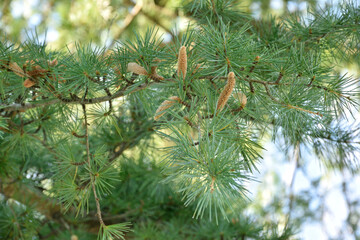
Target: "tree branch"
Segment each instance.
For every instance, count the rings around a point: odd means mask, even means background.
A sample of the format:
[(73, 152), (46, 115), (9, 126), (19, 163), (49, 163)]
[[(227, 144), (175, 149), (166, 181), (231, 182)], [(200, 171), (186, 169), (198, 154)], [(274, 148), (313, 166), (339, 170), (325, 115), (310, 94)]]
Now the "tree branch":
[[(107, 101), (124, 96), (128, 90), (125, 88), (114, 93), (113, 95), (109, 96), (104, 96), (95, 98), (87, 99), (81, 99), (81, 98), (64, 102), (60, 99), (53, 99), (46, 102), (34, 103), (29, 103), (19, 104), (17, 103), (8, 105), (4, 104), (0, 104), (0, 110), (13, 111), (22, 111), (34, 108), (47, 106), (61, 103), (72, 104), (84, 104), (82, 105), (99, 103)], [(136, 92), (142, 90), (151, 85), (155, 83), (156, 82), (152, 82), (152, 83), (143, 84), (134, 89), (131, 93)]]
[(125, 31), (130, 25), (135, 18), (141, 10), (143, 6), (143, 2), (141, 1), (137, 1), (136, 3), (128, 14), (124, 19), (122, 27), (118, 30), (113, 37), (113, 40), (109, 47), (111, 49), (113, 46), (115, 42)]

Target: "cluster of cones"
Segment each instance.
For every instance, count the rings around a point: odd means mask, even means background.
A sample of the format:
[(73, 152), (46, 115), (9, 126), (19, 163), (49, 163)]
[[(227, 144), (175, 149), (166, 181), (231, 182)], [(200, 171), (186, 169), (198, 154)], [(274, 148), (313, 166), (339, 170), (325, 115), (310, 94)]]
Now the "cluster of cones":
[[(24, 87), (29, 88), (37, 84), (38, 80), (47, 76), (51, 79), (56, 79), (56, 77), (49, 74), (51, 70), (44, 69), (36, 64), (34, 60), (27, 60), (22, 68), (15, 62), (8, 62), (7, 68), (13, 72), (17, 75), (21, 77), (26, 78), (23, 83)], [(223, 109), (232, 93), (235, 86), (235, 75), (232, 71), (228, 75), (227, 83), (225, 86), (218, 99), (217, 106), (217, 111), (219, 112)], [(157, 80), (164, 80), (164, 78), (156, 72), (157, 66), (152, 66), (149, 73), (145, 68), (134, 62), (130, 62), (127, 66), (127, 71), (132, 72), (139, 75), (144, 75), (148, 76), (152, 79)], [(179, 51), (178, 57), (178, 61), (177, 74), (179, 78), (185, 79), (187, 72), (187, 56), (186, 47), (182, 46)], [(168, 99), (161, 103), (156, 112), (153, 120), (157, 120), (165, 114), (165, 110), (171, 107), (176, 103), (185, 103), (177, 96), (173, 96)], [(240, 92), (234, 94), (235, 99), (237, 99), (240, 103), (240, 110), (244, 108), (247, 102), (246, 95)], [(53, 67), (57, 65), (59, 60), (55, 59), (51, 61), (47, 61), (49, 67)], [(156, 63), (160, 61), (159, 59), (155, 59)], [(199, 67), (199, 64), (196, 68), (196, 71)]]
[[(219, 112), (223, 109), (232, 93), (235, 86), (235, 75), (232, 71), (228, 75), (227, 83), (225, 86), (218, 99), (217, 106), (217, 111)], [(163, 80), (164, 78), (156, 73), (156, 66), (151, 68), (151, 72), (149, 73), (142, 67), (136, 63), (132, 62), (128, 64), (127, 69), (129, 72), (133, 72), (140, 75), (146, 75), (153, 79), (158, 80)], [(179, 78), (185, 79), (187, 72), (187, 58), (186, 47), (182, 46), (179, 51), (178, 58), (178, 63), (177, 74)], [(154, 120), (158, 120), (162, 116), (165, 114), (165, 111), (177, 103), (183, 103), (181, 99), (177, 96), (173, 96), (168, 99), (161, 103), (161, 104), (156, 111), (154, 118)], [(240, 110), (244, 108), (247, 102), (246, 95), (240, 92), (234, 94), (235, 99), (237, 99), (240, 103)]]

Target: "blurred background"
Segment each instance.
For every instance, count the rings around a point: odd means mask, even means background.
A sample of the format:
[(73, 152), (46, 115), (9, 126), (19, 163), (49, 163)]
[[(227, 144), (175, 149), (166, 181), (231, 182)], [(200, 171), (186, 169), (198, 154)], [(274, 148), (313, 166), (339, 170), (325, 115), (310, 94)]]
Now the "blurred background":
[[(258, 182), (251, 183), (248, 187), (251, 193), (250, 197), (253, 201), (251, 205), (247, 207), (247, 211), (261, 215), (264, 222), (273, 219), (285, 223), (289, 213), (300, 229), (297, 237), (301, 239), (347, 239), (351, 240), (360, 239), (360, 178), (358, 171), (352, 172), (347, 170), (329, 169), (325, 163), (326, 159), (318, 159), (309, 147), (300, 145), (293, 149), (283, 149), (284, 143), (271, 141), (271, 136), (265, 136), (264, 141), (265, 148), (262, 163), (258, 165), (259, 171), (255, 176)], [(192, 19), (181, 9), (182, 4), (181, 0), (145, 0), (141, 1), (121, 0), (0, 0), (0, 35), (11, 41), (24, 41), (30, 37), (36, 36), (42, 41), (46, 41), (49, 47), (55, 49), (72, 48), (75, 42), (88, 43), (110, 49), (122, 41), (134, 37), (134, 31), (143, 32), (148, 28), (154, 26), (158, 28), (159, 38), (163, 38), (165, 42), (171, 42), (175, 35), (180, 34), (185, 31)], [(240, 2), (241, 10), (250, 14), (256, 18), (274, 16), (280, 18), (285, 14), (290, 14), (297, 12), (306, 17), (307, 12), (309, 7), (321, 9), (328, 4), (338, 5), (339, 1), (317, 0), (300, 1), (278, 0), (244, 0)], [(348, 63), (341, 63), (342, 67), (335, 70), (343, 74), (347, 72), (359, 78), (359, 71), (356, 65)], [(348, 124), (355, 124), (360, 122), (349, 118)], [(360, 153), (355, 153), (354, 160), (360, 160)], [(360, 115), (354, 117), (360, 119)], [(279, 226), (280, 230), (285, 226)]]

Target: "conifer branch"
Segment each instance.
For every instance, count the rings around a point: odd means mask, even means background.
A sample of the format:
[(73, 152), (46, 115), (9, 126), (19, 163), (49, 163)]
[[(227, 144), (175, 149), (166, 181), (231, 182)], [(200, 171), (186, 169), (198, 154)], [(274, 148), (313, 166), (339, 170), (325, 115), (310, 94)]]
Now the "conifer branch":
[(305, 112), (323, 117), (323, 115), (317, 112), (315, 112), (296, 106), (294, 106), (290, 104), (285, 103), (275, 98), (270, 92), (269, 88), (267, 84), (262, 85), (264, 86), (267, 94), (270, 98), (272, 100), (277, 103), (282, 105), (290, 109), (294, 109)]
[(295, 109), (298, 110), (312, 114), (317, 115), (321, 117), (323, 117), (323, 114), (322, 114), (318, 112), (314, 112), (300, 107), (289, 104), (284, 105), (291, 109)]
[[(169, 198), (169, 203), (176, 214), (180, 200), (177, 194), (171, 194), (171, 187), (164, 184), (157, 184), (157, 180), (164, 179), (171, 181), (182, 194), (186, 205), (196, 204), (194, 217), (202, 217), (209, 209), (209, 217), (218, 220), (220, 214), (227, 215), (232, 209), (238, 211), (237, 203), (247, 195), (246, 182), (252, 180), (256, 160), (261, 157), (262, 137), (272, 127), (275, 140), (279, 129), (286, 145), (301, 142), (313, 144), (316, 154), (327, 156), (339, 154), (340, 160), (328, 160), (336, 167), (351, 167), (353, 154), (360, 146), (352, 127), (346, 132), (343, 125), (333, 126), (341, 114), (357, 104), (355, 97), (358, 82), (350, 78), (334, 78), (330, 64), (323, 64), (324, 60), (346, 58), (353, 60), (358, 50), (358, 8), (349, 7), (339, 13), (316, 11), (310, 20), (303, 21), (302, 16), (291, 18), (250, 20), (249, 24), (236, 20), (250, 17), (239, 12), (234, 0), (224, 1), (211, 0), (207, 1), (185, 1), (185, 15), (193, 14), (196, 22), (170, 44), (158, 39), (156, 31), (151, 30), (119, 45), (113, 53), (92, 46), (75, 45), (74, 51), (48, 51), (46, 45), (32, 40), (17, 44), (6, 40), (0, 43), (0, 73), (3, 78), (0, 82), (0, 154), (6, 155), (1, 164), (5, 166), (3, 175), (20, 183), (21, 173), (34, 172), (34, 176), (26, 180), (38, 183), (55, 176), (53, 190), (66, 209), (81, 211), (89, 207), (88, 202), (94, 196), (96, 207), (91, 208), (87, 231), (100, 228), (97, 238), (134, 238), (121, 233), (127, 229), (126, 224), (111, 224), (118, 218), (138, 222), (135, 215), (152, 217), (150, 212), (160, 213), (145, 206), (142, 195), (156, 193), (163, 203)], [(219, 232), (217, 237), (245, 239), (250, 236), (272, 236), (290, 239), (293, 231), (285, 218), (286, 228), (281, 235), (261, 225), (238, 216), (231, 224), (223, 223), (227, 233)], [(157, 161), (150, 165), (136, 158), (157, 152), (149, 152), (154, 134), (167, 137), (174, 143), (166, 149), (166, 175), (161, 172)], [(134, 210), (134, 198), (142, 203), (137, 212), (125, 210), (125, 214), (112, 216), (101, 196), (106, 195), (116, 197), (130, 187), (134, 189), (124, 201)], [(162, 0), (149, 5), (139, 1), (125, 20), (123, 31), (138, 14), (162, 23), (161, 14), (150, 14), (149, 6), (164, 9)], [(44, 215), (50, 225), (55, 221), (76, 240), (83, 228), (66, 221), (65, 215), (58, 217), (61, 213), (49, 214), (35, 205), (34, 209)], [(31, 228), (23, 225), (17, 208), (13, 205), (18, 218), (11, 222), (12, 214), (8, 208), (11, 229), (6, 237), (32, 237)], [(118, 161), (124, 150), (141, 145), (141, 154), (135, 154), (134, 161)], [(75, 130), (78, 118), (69, 116), (78, 116), (76, 105), (82, 105), (84, 130)], [(39, 156), (33, 149), (40, 145), (41, 161), (25, 163), (21, 156)], [(231, 233), (240, 225), (257, 225), (240, 233)], [(104, 103), (93, 110), (94, 122), (90, 117), (88, 104)], [(123, 182), (115, 186), (117, 190), (109, 194), (112, 181), (120, 178)], [(177, 66), (173, 66), (173, 46), (178, 46)], [(46, 226), (39, 230), (39, 238), (43, 232), (61, 234)], [(42, 207), (53, 211), (55, 207), (38, 200)], [(118, 176), (114, 167), (115, 160), (123, 170)], [(27, 194), (26, 187), (14, 190), (23, 195)], [(27, 209), (37, 197), (28, 202), (20, 201)], [(163, 113), (174, 112), (174, 117), (162, 118)], [(290, 193), (289, 210), (296, 203)], [(259, 70), (259, 58), (255, 55), (263, 56), (264, 62)], [(156, 107), (152, 99), (165, 99)], [(114, 100), (124, 96), (125, 105)], [(75, 155), (80, 152), (84, 159), (76, 160)], [(147, 87), (151, 88), (141, 93), (131, 94)], [(183, 238), (197, 238), (187, 232)], [(157, 74), (156, 70), (167, 75), (167, 79)], [(171, 221), (171, 226), (174, 230), (178, 221)], [(146, 230), (135, 227), (140, 235)], [(191, 67), (186, 55), (191, 53)], [(210, 222), (203, 230), (211, 229)], [(89, 139), (94, 131), (96, 138)]]
[[(94, 104), (103, 102), (118, 98), (124, 96), (127, 92), (127, 88), (122, 89), (116, 92), (111, 96), (104, 96), (95, 98), (85, 99), (78, 98), (76, 99), (66, 99), (61, 97), (44, 102), (28, 103), (21, 104), (17, 103), (6, 105), (8, 104), (0, 104), (0, 112), (1, 110), (12, 111), (22, 111), (34, 108), (47, 106), (57, 104), (63, 103), (68, 104)], [(153, 84), (155, 84), (155, 82), (151, 82), (153, 83), (146, 83), (141, 85), (137, 87), (133, 90), (130, 92), (136, 92), (144, 89), (149, 86)]]
[[(241, 78), (241, 80), (242, 80), (253, 83), (258, 83), (263, 85), (274, 86), (299, 86), (310, 87), (315, 88), (322, 89), (327, 92), (335, 94), (341, 97), (345, 98), (349, 100), (352, 100), (352, 98), (343, 94), (330, 89), (327, 87), (315, 84), (312, 83), (313, 82), (312, 80), (310, 85), (309, 84), (293, 83), (282, 83), (275, 81), (276, 82), (271, 82), (255, 79), (245, 78)], [(208, 79), (211, 81), (216, 78), (217, 79), (226, 79), (226, 77), (205, 76), (204, 76), (200, 77), (203, 79)], [(276, 80), (282, 79), (283, 75), (281, 74), (280, 74), (278, 79)], [(280, 77), (281, 75), (281, 79)]]
[[(0, 111), (23, 111), (34, 108), (47, 106), (61, 103), (68, 104), (94, 104), (112, 100), (121, 97), (125, 95), (127, 91), (127, 88), (132, 85), (128, 85), (128, 86), (118, 91), (111, 95), (111, 93), (106, 96), (99, 97), (87, 99), (76, 98), (70, 99), (65, 98), (59, 95), (55, 95), (58, 99), (53, 99), (45, 102), (25, 103), (21, 104), (17, 103), (11, 104), (0, 104)], [(258, 83), (263, 85), (274, 86), (284, 86), (297, 85), (322, 89), (327, 92), (332, 93), (352, 101), (351, 97), (345, 95), (320, 85), (312, 84), (308, 86), (308, 84), (284, 83), (274, 82), (269, 82), (256, 79), (244, 78), (240, 79), (252, 83)], [(152, 82), (143, 84), (131, 91), (136, 92), (144, 89), (158, 82)], [(217, 87), (212, 80), (216, 78), (217, 79), (227, 79), (227, 77), (201, 76), (200, 79), (209, 79), (217, 89)], [(174, 81), (174, 79), (170, 78), (169, 79), (165, 79), (165, 81)]]
[(84, 117), (85, 128), (86, 146), (87, 160), (89, 171), (91, 184), (95, 200), (96, 204), (97, 211), (97, 215), (100, 223), (102, 226), (106, 226), (104, 222), (103, 222), (100, 204), (99, 198), (98, 198), (95, 186), (95, 175), (94, 177), (91, 171), (90, 149), (89, 143), (88, 124), (87, 118), (86, 105), (84, 104), (82, 104), (83, 111)]

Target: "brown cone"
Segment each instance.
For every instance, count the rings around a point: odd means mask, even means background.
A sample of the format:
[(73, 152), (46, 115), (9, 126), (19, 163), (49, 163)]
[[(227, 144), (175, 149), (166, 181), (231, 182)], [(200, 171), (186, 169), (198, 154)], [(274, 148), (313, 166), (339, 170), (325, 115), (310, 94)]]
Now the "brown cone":
[(184, 80), (186, 76), (187, 66), (187, 60), (186, 47), (184, 46), (182, 46), (179, 51), (178, 60), (178, 66), (177, 73), (180, 78), (181, 75)]
[(224, 88), (219, 97), (217, 104), (217, 110), (220, 111), (221, 111), (227, 102), (232, 92), (234, 87), (235, 87), (235, 76), (233, 72), (230, 72), (228, 75), (228, 79), (227, 83)]

